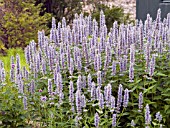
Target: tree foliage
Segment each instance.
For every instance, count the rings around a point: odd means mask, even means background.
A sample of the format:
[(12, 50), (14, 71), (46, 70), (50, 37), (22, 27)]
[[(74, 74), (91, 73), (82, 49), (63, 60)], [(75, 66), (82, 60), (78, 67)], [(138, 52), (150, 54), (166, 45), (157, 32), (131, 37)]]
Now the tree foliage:
[(36, 38), (38, 30), (43, 30), (41, 29), (47, 30), (48, 27), (46, 26), (47, 22), (51, 19), (51, 15), (46, 13), (42, 16), (39, 16), (39, 15), (41, 11), (41, 4), (39, 4), (35, 6), (35, 1), (33, 0), (4, 0), (3, 3), (0, 8), (1, 8), (0, 19), (1, 17), (0, 24), (0, 43), (2, 48), (20, 47), (24, 47), (28, 44), (30, 40), (36, 40)]
[(81, 13), (82, 9), (82, 3), (84, 3), (79, 1), (81, 0), (36, 0), (36, 4), (43, 3), (43, 4), (42, 8), (45, 9), (45, 10), (41, 12), (42, 16), (45, 12), (49, 13), (53, 14), (53, 15), (56, 19), (57, 22), (62, 20), (63, 16), (64, 17), (66, 18), (68, 23), (70, 23), (74, 17), (74, 14), (77, 13)]

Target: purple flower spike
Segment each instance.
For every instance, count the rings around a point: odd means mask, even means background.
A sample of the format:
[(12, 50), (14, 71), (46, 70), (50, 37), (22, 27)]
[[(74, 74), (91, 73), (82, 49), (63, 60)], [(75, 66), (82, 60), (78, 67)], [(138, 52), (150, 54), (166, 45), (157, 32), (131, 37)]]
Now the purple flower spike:
[(31, 94), (34, 94), (35, 90), (35, 81), (33, 79), (30, 84), (30, 90)]
[(143, 107), (143, 93), (141, 92), (139, 93), (138, 106), (139, 110), (137, 111), (141, 112), (141, 110)]
[(98, 71), (97, 74), (97, 83), (100, 88), (102, 84), (102, 80), (101, 71)]
[(82, 111), (82, 107), (81, 104), (82, 106), (81, 102), (82, 102), (81, 94), (80, 90), (77, 90), (76, 95), (76, 103), (77, 111), (78, 115), (80, 115)]
[(106, 100), (106, 106), (109, 107), (110, 105), (111, 98), (112, 94), (112, 88), (110, 83), (109, 85), (108, 83), (107, 87), (106, 91), (107, 89), (105, 98)]
[(112, 119), (112, 127), (116, 127), (116, 114), (113, 114)]
[(20, 74), (20, 69), (21, 71), (20, 64), (20, 57), (17, 53), (16, 58), (16, 70), (17, 72), (15, 73)]
[(152, 57), (149, 67), (149, 76), (152, 77), (154, 73), (155, 67), (155, 56), (153, 54)]
[(91, 91), (91, 100), (95, 100), (95, 95), (96, 97), (95, 93), (96, 95), (96, 87), (94, 86), (96, 86), (94, 82), (92, 82)]
[(77, 90), (80, 90), (81, 92), (82, 86), (82, 79), (81, 81), (82, 76), (80, 75), (79, 74), (77, 81)]
[(69, 90), (69, 102), (72, 104), (74, 104), (74, 90), (73, 81), (70, 81)]
[(84, 94), (83, 94), (81, 98), (82, 98), (81, 101), (81, 105), (84, 109), (86, 106), (86, 98)]
[(24, 95), (23, 100), (24, 110), (27, 110), (27, 97), (25, 96)]
[(126, 107), (128, 106), (129, 98), (129, 90), (127, 88), (124, 90), (124, 94), (123, 107), (127, 108)]
[(130, 47), (130, 64), (133, 64), (134, 66), (135, 60), (135, 48), (134, 44), (131, 44)]
[(52, 80), (50, 79), (48, 79), (48, 91), (49, 95), (51, 95), (53, 91), (52, 82)]
[(95, 113), (95, 115), (94, 124), (96, 128), (99, 128), (100, 117), (99, 117), (98, 113)]
[(104, 109), (104, 101), (103, 94), (101, 92), (99, 95), (99, 107), (102, 109)]
[(117, 111), (119, 112), (122, 102), (122, 97), (123, 87), (120, 83), (118, 91), (117, 105)]
[(112, 74), (113, 76), (116, 75), (116, 62), (114, 60), (112, 63)]
[(115, 108), (115, 97), (113, 95), (111, 98), (111, 102), (110, 106), (112, 110), (110, 111), (113, 112)]
[(129, 71), (129, 82), (133, 82), (134, 80), (133, 81), (134, 77), (134, 65), (132, 64), (130, 64)]
[(145, 124), (148, 126), (151, 122), (151, 118), (150, 111), (148, 103), (145, 108)]
[(100, 87), (98, 86), (96, 89), (96, 99), (99, 100), (101, 91)]

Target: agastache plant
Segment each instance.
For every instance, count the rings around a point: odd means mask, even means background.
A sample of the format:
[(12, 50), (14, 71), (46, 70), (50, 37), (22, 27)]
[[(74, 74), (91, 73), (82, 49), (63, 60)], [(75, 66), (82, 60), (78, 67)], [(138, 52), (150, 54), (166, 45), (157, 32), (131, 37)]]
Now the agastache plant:
[(48, 79), (48, 91), (49, 95), (52, 95), (53, 90), (52, 81), (51, 79)]
[(96, 94), (96, 85), (93, 81), (91, 87), (91, 100), (95, 100)]
[(33, 94), (35, 93), (35, 81), (33, 80), (31, 80), (30, 87), (30, 93)]
[(98, 128), (99, 128), (100, 117), (99, 117), (98, 113), (95, 113), (94, 122), (95, 127)]
[(122, 97), (123, 87), (120, 83), (118, 90), (118, 94), (117, 103), (117, 110), (119, 113), (120, 109), (120, 108), (122, 104)]
[(149, 67), (149, 76), (152, 77), (154, 73), (155, 67), (155, 55), (152, 55), (152, 56)]
[(99, 96), (99, 107), (102, 109), (104, 109), (104, 98), (102, 93), (100, 93)]
[(77, 81), (77, 90), (80, 90), (81, 92), (82, 86), (82, 78), (81, 80), (82, 76), (80, 75), (79, 74)]
[(137, 111), (141, 112), (141, 110), (143, 107), (143, 93), (141, 92), (139, 93), (138, 102), (138, 106), (139, 110)]
[(73, 81), (70, 81), (69, 90), (69, 101), (72, 105), (74, 102), (74, 90)]
[(11, 81), (14, 82), (15, 80), (15, 69), (14, 56), (11, 56), (11, 63), (10, 76)]
[(5, 82), (6, 78), (6, 76), (5, 69), (3, 68), (1, 69), (0, 70), (0, 80), (1, 82)]
[(129, 99), (129, 90), (126, 88), (124, 91), (124, 96), (123, 103), (123, 107), (125, 107), (125, 109), (128, 105)]
[(145, 45), (145, 51), (144, 52), (146, 64), (146, 73), (148, 71), (150, 59), (150, 51), (151, 53), (150, 48), (150, 43), (148, 41)]
[(130, 78), (129, 82), (133, 82), (134, 80), (134, 72), (135, 58), (135, 51), (134, 44), (131, 44), (130, 49), (130, 61), (129, 74), (129, 80)]
[(113, 114), (112, 117), (112, 127), (116, 127), (117, 126), (116, 122), (116, 118), (117, 114)]
[(106, 106), (109, 107), (110, 106), (110, 102), (112, 94), (112, 89), (111, 84), (108, 84), (106, 88), (105, 97)]
[(111, 96), (110, 106), (111, 110), (111, 112), (114, 112), (115, 110), (115, 105), (116, 101), (115, 103), (115, 97), (113, 96)]
[(20, 74), (21, 67), (20, 64), (20, 57), (17, 53), (16, 58), (16, 73), (17, 75)]
[(113, 76), (116, 75), (116, 62), (114, 60), (112, 63), (112, 74)]
[(102, 76), (101, 71), (98, 71), (97, 74), (97, 83), (100, 88), (102, 85)]
[(79, 90), (77, 90), (76, 95), (76, 107), (78, 115), (80, 115), (82, 112), (82, 105), (81, 101), (82, 103), (81, 91)]
[(81, 105), (84, 109), (86, 106), (86, 98), (84, 94), (81, 96)]
[(146, 126), (149, 126), (151, 122), (151, 118), (149, 105), (147, 104), (145, 108), (145, 122)]
[[(123, 127), (153, 127), (151, 125), (163, 127), (168, 123), (168, 111), (157, 110), (156, 107), (162, 109), (168, 109), (166, 102), (168, 102), (167, 96), (168, 90), (164, 91), (168, 85), (168, 77), (170, 54), (170, 12), (165, 19), (161, 20), (161, 10), (158, 11), (156, 20), (152, 19), (149, 13), (147, 16), (146, 21), (136, 20), (134, 24), (126, 24), (115, 21), (110, 29), (107, 26), (105, 16), (103, 11), (100, 12), (99, 22), (90, 16), (83, 16), (83, 13), (75, 15), (74, 19), (67, 24), (67, 19), (63, 18), (61, 22), (57, 22), (53, 16), (50, 33), (46, 36), (45, 30), (38, 31), (38, 38), (37, 42), (32, 40), (28, 46), (24, 49), (26, 64), (21, 66), (21, 61), (22, 55), (17, 54), (15, 58), (12, 55), (10, 64), (5, 66), (1, 60), (0, 63), (0, 100), (3, 100), (1, 105), (3, 109), (0, 113), (0, 119), (2, 115), (5, 121), (1, 120), (0, 125), (9, 124), (5, 119), (8, 114), (13, 115), (14, 122), (10, 122), (9, 127), (18, 127), (18, 124), (22, 124), (23, 126), (28, 125), (32, 127), (40, 126), (41, 127), (74, 127), (78, 128), (83, 127)], [(150, 104), (151, 110), (155, 109), (153, 113), (150, 112), (149, 104), (143, 103), (157, 102), (161, 97), (164, 101), (160, 105)], [(20, 107), (16, 114), (11, 113), (4, 104), (13, 108)], [(36, 114), (37, 119), (31, 121), (29, 118), (32, 114)], [(151, 115), (155, 114), (155, 119), (151, 123)], [(17, 96), (15, 104), (10, 103)], [(9, 67), (11, 72), (4, 70)], [(25, 121), (16, 123), (15, 118), (18, 121)], [(124, 90), (122, 85), (126, 86)], [(16, 115), (23, 115), (21, 117)], [(154, 85), (160, 85), (159, 87)]]
[(132, 64), (130, 64), (129, 71), (129, 82), (134, 82), (134, 65)]
[(101, 89), (99, 85), (96, 89), (96, 99), (99, 100), (100, 98)]
[(23, 102), (24, 110), (27, 110), (27, 97), (25, 95), (23, 98)]

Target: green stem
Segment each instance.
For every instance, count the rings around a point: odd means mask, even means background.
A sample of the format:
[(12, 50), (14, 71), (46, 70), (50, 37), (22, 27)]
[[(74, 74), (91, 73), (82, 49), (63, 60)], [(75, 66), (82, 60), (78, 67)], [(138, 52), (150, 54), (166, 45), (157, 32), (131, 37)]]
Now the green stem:
[(122, 116), (124, 111), (125, 111), (125, 109), (124, 107), (121, 113), (119, 118), (118, 119), (116, 124), (118, 124), (119, 121)]

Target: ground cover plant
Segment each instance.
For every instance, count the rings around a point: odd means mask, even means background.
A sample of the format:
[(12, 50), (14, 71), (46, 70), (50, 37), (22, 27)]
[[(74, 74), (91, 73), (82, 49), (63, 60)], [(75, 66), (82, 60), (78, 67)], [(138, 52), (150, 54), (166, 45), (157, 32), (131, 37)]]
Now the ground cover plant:
[(96, 20), (92, 19), (90, 15), (85, 17), (81, 14), (79, 15), (75, 14), (75, 17), (71, 26), (67, 25), (64, 17), (61, 22), (56, 23), (54, 18), (52, 18), (52, 26), (49, 38), (43, 30), (38, 32), (38, 42), (32, 41), (25, 49), (25, 59), (28, 66), (21, 66), (19, 53), (15, 56), (11, 56), (10, 72), (5, 72), (3, 60), (0, 63), (0, 122), (1, 127), (8, 127), (17, 128), (25, 127), (75, 128), (99, 128), (122, 127), (149, 128), (170, 127), (170, 72), (170, 14), (168, 14), (166, 19), (161, 20), (161, 10), (158, 10), (156, 21), (152, 19), (148, 13), (146, 22), (136, 21), (135, 25), (131, 24), (119, 24), (115, 21), (112, 28), (108, 31), (105, 22), (105, 15), (101, 10), (100, 15), (100, 23), (98, 24)]

